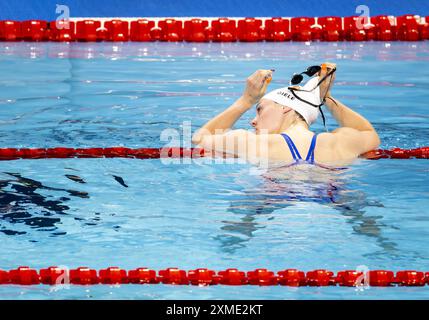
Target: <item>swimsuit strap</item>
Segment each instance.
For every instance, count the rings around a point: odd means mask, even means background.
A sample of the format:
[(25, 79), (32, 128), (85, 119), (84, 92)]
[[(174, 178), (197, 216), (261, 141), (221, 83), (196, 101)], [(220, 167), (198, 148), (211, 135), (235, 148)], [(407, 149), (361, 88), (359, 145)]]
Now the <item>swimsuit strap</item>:
[(315, 133), (312, 139), (311, 144), (309, 148), (309, 150), (307, 154), (306, 161), (312, 164), (314, 163), (314, 154), (316, 142), (317, 135)]
[(302, 160), (302, 159), (295, 145), (291, 139), (287, 134), (283, 133), (281, 133), (281, 134), (285, 140), (288, 145), (288, 146), (295, 161)]

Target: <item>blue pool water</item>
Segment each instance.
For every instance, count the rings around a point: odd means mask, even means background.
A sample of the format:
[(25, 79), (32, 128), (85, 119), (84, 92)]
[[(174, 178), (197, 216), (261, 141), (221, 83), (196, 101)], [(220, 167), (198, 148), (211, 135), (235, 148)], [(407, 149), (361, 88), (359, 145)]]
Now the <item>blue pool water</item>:
[[(23, 264), (37, 269), (59, 264), (71, 268), (86, 266), (99, 269), (115, 265), (127, 269), (144, 266), (156, 269), (175, 267), (186, 269), (205, 267), (218, 270), (234, 267), (247, 271), (263, 266), (275, 271), (295, 267), (305, 271), (320, 268), (336, 271), (361, 267), (392, 270), (411, 269), (429, 271), (429, 197), (427, 160), (359, 160), (345, 171), (337, 172), (306, 168), (264, 171), (247, 164), (220, 164), (203, 158), (186, 164), (164, 163), (158, 160), (118, 159), (44, 159), (0, 162), (0, 269), (11, 269)], [(337, 81), (332, 94), (369, 119), (380, 134), (383, 148), (413, 148), (428, 145), (429, 129), (428, 102), (429, 94), (429, 42), (405, 43), (269, 43), (245, 44), (121, 43), (62, 44), (48, 43), (0, 43), (0, 147), (160, 147), (168, 143), (159, 136), (166, 128), (181, 134), (190, 121), (193, 131), (240, 96), (247, 77), (257, 69), (276, 68), (271, 88), (287, 85), (290, 75), (312, 64), (330, 60), (338, 64)], [(321, 288), (259, 287), (136, 285), (57, 288), (46, 286), (8, 286), (0, 286), (0, 299), (235, 299), (429, 299), (429, 288), (371, 288), (359, 291), (354, 288), (330, 287)], [(237, 123), (237, 128), (248, 128), (253, 109)], [(335, 129), (334, 120), (328, 115), (328, 129)], [(323, 129), (320, 120), (313, 128), (320, 133)]]

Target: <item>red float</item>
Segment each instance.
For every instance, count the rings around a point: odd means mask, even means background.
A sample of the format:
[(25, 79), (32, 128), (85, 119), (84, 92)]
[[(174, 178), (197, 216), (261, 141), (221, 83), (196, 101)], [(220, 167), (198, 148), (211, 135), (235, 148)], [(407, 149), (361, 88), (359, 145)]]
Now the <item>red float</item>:
[(302, 286), (306, 285), (306, 282), (305, 273), (296, 269), (287, 269), (278, 272), (278, 282), (280, 285), (293, 286)]
[(39, 284), (40, 282), (39, 276), (36, 270), (30, 268), (26, 266), (21, 266), (14, 270), (9, 271), (9, 276), (10, 282), (13, 284), (26, 285), (32, 285)]
[(366, 25), (364, 29), (366, 33), (366, 40), (368, 41), (377, 40), (377, 30), (374, 24), (368, 24), (370, 25)]
[(333, 276), (333, 272), (327, 270), (321, 269), (311, 271), (307, 272), (306, 277), (307, 285), (312, 286), (327, 286), (335, 284), (335, 280)]
[(56, 147), (58, 148), (45, 149), (44, 152), (44, 156), (47, 158), (71, 158), (75, 154), (76, 150), (72, 148)]
[(76, 148), (75, 151), (75, 156), (77, 156), (80, 158), (99, 158), (104, 157), (105, 152), (103, 148), (90, 148), (86, 149), (82, 148)]
[(151, 33), (151, 29), (155, 27), (155, 23), (156, 22), (145, 19), (139, 19), (131, 22), (130, 29), (130, 40), (133, 41), (139, 41), (144, 42), (151, 41), (152, 39)]
[(152, 27), (150, 31), (150, 36), (153, 42), (154, 41), (161, 41), (162, 29), (158, 27)]
[(388, 151), (390, 158), (397, 159), (409, 159), (410, 157), (410, 153), (408, 150), (404, 150), (399, 148), (395, 148), (393, 149)]
[(175, 42), (184, 40), (183, 39), (183, 30), (182, 21), (180, 20), (170, 19), (166, 19), (158, 22), (158, 26), (161, 30), (160, 39), (162, 41)]
[(255, 269), (257, 270), (247, 272), (247, 276), (249, 284), (254, 285), (267, 286), (272, 285), (276, 285), (278, 282), (277, 278), (272, 271), (268, 271), (267, 269), (262, 268), (260, 269)]
[(99, 282), (99, 278), (98, 278), (96, 270), (85, 267), (78, 267), (80, 268), (70, 270), (70, 283), (75, 284), (83, 285), (87, 285), (98, 284)]
[(72, 20), (68, 22), (63, 20), (58, 20), (60, 21), (51, 21), (49, 24), (49, 29), (51, 32), (50, 37), (52, 41), (67, 42), (75, 40), (75, 24)]
[(311, 27), (315, 24), (315, 20), (314, 18), (304, 17), (297, 17), (291, 19), (291, 24), (292, 40), (299, 41), (307, 41), (314, 40), (313, 33), (320, 34), (320, 29), (318, 28), (313, 28)]
[(16, 155), (22, 158), (35, 159), (41, 159), (46, 158), (47, 153), (47, 149), (39, 148), (35, 149), (19, 149), (16, 153)]
[(342, 24), (342, 20), (341, 17), (320, 17), (317, 21), (322, 27), (322, 29), (321, 40), (326, 41), (339, 41), (343, 40)]
[(104, 25), (104, 26), (107, 30), (107, 35), (106, 40), (111, 41), (117, 42), (120, 41), (128, 41), (129, 39), (129, 26), (128, 21), (124, 21), (117, 19), (114, 20), (106, 21)]
[(247, 276), (246, 278), (245, 272), (239, 271), (238, 269), (234, 268), (229, 268), (224, 271), (220, 271), (219, 270), (218, 275), (220, 278), (220, 284), (229, 285), (243, 285), (248, 283)]
[(410, 154), (415, 154), (414, 157), (421, 159), (429, 159), (429, 147), (420, 147), (422, 148), (412, 149), (410, 150)]
[(369, 160), (377, 160), (383, 158), (387, 158), (391, 157), (389, 155), (385, 150), (377, 149), (378, 150), (373, 150), (361, 155), (360, 157), (365, 158)]
[(396, 32), (394, 32), (394, 27), (389, 17), (385, 15), (379, 15), (381, 16), (376, 16), (371, 18), (371, 21), (375, 24), (376, 36), (376, 40), (383, 41), (391, 41), (396, 40)]
[(364, 26), (365, 22), (364, 17), (353, 16), (351, 17), (345, 17), (344, 20), (344, 36), (345, 40), (352, 41), (366, 41), (367, 39), (366, 31)]
[(133, 153), (136, 158), (143, 159), (153, 159), (160, 158), (160, 149), (152, 148), (154, 149), (148, 148), (140, 148), (142, 149), (137, 149), (133, 151)]
[(126, 270), (121, 269), (117, 267), (108, 267), (110, 268), (99, 270), (99, 275), (100, 283), (105, 284), (125, 284), (129, 282), (128, 279)]
[(0, 21), (0, 41), (15, 41), (20, 40), (21, 36), (21, 22), (9, 20), (4, 20)]
[(419, 25), (419, 29), (420, 39), (423, 40), (428, 40), (429, 38), (429, 23), (427, 23)]
[(96, 30), (96, 41), (108, 41), (109, 39), (109, 35), (108, 30), (104, 27), (105, 28), (100, 28)]
[(44, 284), (54, 285), (56, 284), (69, 283), (69, 276), (66, 270), (54, 266), (45, 269), (41, 269), (39, 273), (40, 275), (40, 282)]
[(363, 276), (363, 272), (359, 272), (354, 270), (347, 270), (345, 271), (341, 271), (337, 273), (336, 280), (335, 280), (338, 285), (343, 286), (350, 286), (348, 287), (356, 286), (361, 284), (361, 282), (357, 283), (361, 278)]
[(20, 149), (7, 148), (4, 148), (0, 149), (0, 160), (15, 160), (21, 158), (21, 156), (17, 154), (19, 150)]
[(181, 285), (185, 285), (189, 283), (189, 281), (187, 277), (186, 271), (178, 269), (179, 268), (167, 268), (167, 269), (159, 271), (159, 278), (162, 283), (167, 284)]
[(426, 17), (425, 20), (425, 22), (419, 25), (419, 29), (420, 35), (421, 40), (428, 40), (429, 38), (429, 17)]
[(413, 270), (412, 271), (408, 270), (406, 271), (399, 271), (396, 273), (396, 277), (395, 282), (402, 286), (421, 286), (425, 285), (426, 281), (425, 274), (422, 272), (417, 271)]
[(237, 35), (238, 40), (244, 42), (254, 42), (262, 40), (264, 40), (265, 39), (261, 37), (261, 32), (262, 22), (260, 19), (256, 19), (251, 17), (246, 17), (248, 18), (238, 20), (238, 24)]
[(42, 41), (47, 40), (46, 32), (47, 28), (48, 25), (46, 21), (42, 20), (26, 20), (28, 21), (23, 21), (21, 25), (21, 36), (23, 40), (30, 41)]
[(188, 271), (188, 278), (191, 284), (194, 285), (198, 285), (202, 286), (209, 285), (213, 285), (218, 284), (219, 280), (219, 277), (217, 277), (215, 271), (204, 268), (201, 268), (197, 269)]
[(211, 25), (213, 32), (214, 36), (213, 41), (218, 42), (232, 42), (237, 40), (237, 32), (236, 21), (232, 19), (224, 18), (219, 18), (221, 19), (214, 20)]
[(130, 283), (137, 284), (156, 284), (160, 282), (156, 274), (156, 271), (148, 268), (136, 268), (138, 269), (130, 270), (128, 273), (128, 278)]
[(98, 30), (101, 26), (101, 22), (100, 21), (90, 20), (85, 20), (81, 21), (76, 22), (76, 40), (81, 41), (87, 41), (89, 42), (98, 40), (97, 33), (97, 28)]
[(130, 149), (129, 148), (119, 147), (113, 147), (109, 148), (104, 148), (104, 150), (103, 155), (107, 158), (108, 158), (127, 157), (130, 153)]
[(289, 30), (289, 20), (278, 17), (279, 18), (274, 18), (265, 20), (265, 31), (266, 37), (264, 38), (268, 41), (287, 41), (291, 39), (291, 34)]
[(394, 274), (392, 271), (380, 270), (374, 270), (369, 272), (369, 282), (371, 286), (389, 286), (393, 284), (394, 280)]
[(419, 30), (419, 25), (417, 21), (417, 17), (413, 15), (404, 15), (396, 18), (397, 24), (396, 22), (397, 28), (397, 39), (403, 41), (416, 41), (421, 40)]
[(184, 40), (190, 42), (203, 42), (207, 41), (207, 36), (206, 29), (209, 25), (207, 20), (197, 19), (193, 19), (185, 21), (184, 26)]
[(9, 273), (7, 271), (1, 270), (0, 271), (0, 285), (3, 284), (8, 284), (10, 282)]
[(215, 35), (212, 27), (210, 26), (209, 26), (204, 29), (204, 33), (206, 38), (206, 41), (214, 41), (214, 39)]

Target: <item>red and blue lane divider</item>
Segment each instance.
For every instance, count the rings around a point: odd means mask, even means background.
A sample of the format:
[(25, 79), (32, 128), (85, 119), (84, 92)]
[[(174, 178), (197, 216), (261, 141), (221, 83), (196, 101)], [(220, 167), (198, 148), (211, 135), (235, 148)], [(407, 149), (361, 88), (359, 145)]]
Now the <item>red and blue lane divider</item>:
[[(177, 147), (163, 148), (142, 148), (134, 149), (123, 147), (95, 148), (72, 148), (58, 147), (56, 148), (0, 148), (0, 160), (35, 159), (60, 158), (115, 158), (119, 157), (126, 158), (149, 159), (170, 158), (198, 158), (210, 155), (211, 154), (203, 149), (195, 148), (186, 149)], [(407, 149), (395, 148), (388, 150), (379, 149), (371, 151), (360, 156), (363, 158), (374, 160), (387, 158), (394, 159), (429, 159), (429, 146), (412, 149)]]
[[(334, 16), (320, 17), (294, 17), (290, 18), (280, 17), (257, 18), (251, 17), (237, 18), (160, 18), (108, 19), (104, 18), (90, 19), (72, 19), (68, 22), (62, 20), (58, 21), (32, 20), (21, 21), (9, 20), (0, 20), (0, 41), (59, 41), (63, 42), (78, 41), (90, 42), (95, 41), (166, 41), (175, 42), (179, 41), (196, 42), (233, 42), (238, 41), (245, 42), (268, 41), (314, 41), (416, 41), (429, 39), (429, 16), (424, 17), (408, 14), (396, 17), (384, 15), (371, 17), (366, 22), (359, 16), (341, 17)], [(67, 23), (69, 28), (63, 27)]]
[[(302, 286), (344, 286), (351, 287), (363, 284), (364, 272), (352, 270), (339, 271), (335, 274), (331, 270), (319, 269), (306, 272), (295, 269), (287, 269), (275, 272), (262, 268), (247, 272), (232, 268), (217, 272), (206, 268), (201, 268), (187, 271), (176, 268), (169, 268), (157, 271), (147, 268), (139, 268), (127, 271), (118, 267), (110, 267), (105, 269), (97, 270), (84, 267), (68, 270), (57, 267), (51, 267), (37, 271), (26, 266), (22, 266), (8, 271), (0, 270), (0, 285), (36, 285), (43, 284), (48, 285), (65, 284), (78, 285), (115, 284), (160, 284), (205, 286), (212, 285), (231, 285), (235, 286), (244, 285), (274, 286), (276, 285), (297, 287)], [(424, 286), (429, 283), (429, 272), (410, 270), (404, 270), (395, 272), (387, 270), (371, 270), (366, 273), (367, 279), (366, 285), (381, 287), (404, 286)]]

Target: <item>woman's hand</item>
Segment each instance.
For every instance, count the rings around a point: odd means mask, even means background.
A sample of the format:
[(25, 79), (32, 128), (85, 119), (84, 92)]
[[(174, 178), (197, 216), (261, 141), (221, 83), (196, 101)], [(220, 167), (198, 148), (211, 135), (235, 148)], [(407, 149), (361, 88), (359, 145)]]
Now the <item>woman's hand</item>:
[[(336, 71), (334, 73), (327, 77), (320, 85), (320, 95), (322, 100), (325, 98), (331, 97), (331, 89), (335, 80)], [(321, 65), (322, 67), (321, 71), (319, 73), (319, 77), (320, 81), (322, 79), (335, 68), (336, 68), (336, 63), (332, 63), (326, 62)]]
[(243, 98), (250, 104), (250, 107), (257, 103), (262, 97), (265, 93), (268, 85), (272, 78), (272, 73), (275, 71), (273, 70), (258, 70), (247, 78), (245, 90), (243, 94)]

